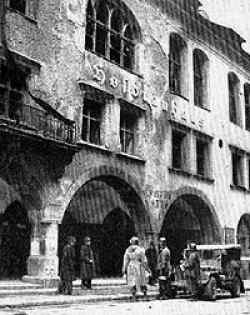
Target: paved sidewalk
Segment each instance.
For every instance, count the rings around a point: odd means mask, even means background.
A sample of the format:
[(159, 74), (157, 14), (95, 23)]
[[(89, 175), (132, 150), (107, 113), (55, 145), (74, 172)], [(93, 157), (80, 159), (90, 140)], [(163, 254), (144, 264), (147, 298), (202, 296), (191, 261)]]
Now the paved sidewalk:
[[(5, 309), (24, 308), (36, 306), (64, 305), (81, 304), (88, 304), (99, 303), (107, 301), (129, 301), (131, 297), (128, 287), (125, 284), (119, 285), (119, 280), (117, 279), (113, 281), (112, 285), (110, 285), (110, 279), (105, 280), (101, 279), (94, 282), (96, 287), (92, 290), (80, 290), (77, 280), (75, 283), (73, 296), (59, 295), (56, 293), (56, 289), (49, 289), (49, 292), (42, 293), (44, 289), (35, 289), (40, 291), (42, 291), (35, 295), (28, 292), (24, 295), (4, 295), (0, 296), (0, 309)], [(153, 287), (149, 286), (148, 289), (148, 295), (145, 299), (142, 294), (138, 296), (138, 299), (143, 300), (154, 300), (158, 293), (158, 287), (156, 286)], [(244, 281), (247, 294), (250, 290), (250, 280), (246, 280), (248, 281)]]

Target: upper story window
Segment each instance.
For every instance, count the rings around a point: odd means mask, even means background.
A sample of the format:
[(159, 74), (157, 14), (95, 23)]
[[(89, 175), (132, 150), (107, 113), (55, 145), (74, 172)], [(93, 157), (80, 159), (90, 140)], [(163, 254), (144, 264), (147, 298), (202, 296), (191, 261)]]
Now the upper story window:
[(180, 169), (184, 170), (185, 168), (185, 157), (187, 149), (187, 143), (186, 138), (187, 140), (187, 135), (184, 131), (176, 129), (173, 129), (172, 132), (172, 167), (175, 169)]
[(235, 148), (231, 148), (231, 152), (232, 170), (232, 183), (234, 186), (238, 186), (243, 187), (244, 185), (244, 164), (243, 166), (244, 160), (244, 155), (239, 150)]
[(198, 175), (205, 177), (209, 177), (210, 173), (210, 140), (206, 139), (202, 137), (197, 137), (196, 140), (196, 171)]
[(184, 40), (177, 34), (171, 34), (170, 37), (170, 41), (169, 64), (169, 84), (170, 92), (186, 97), (186, 78), (187, 54), (187, 46)]
[(194, 80), (194, 103), (196, 106), (203, 107), (207, 107), (208, 105), (208, 70), (209, 62), (208, 58), (205, 53), (198, 49), (195, 49), (193, 53), (193, 64), (194, 70), (193, 68)]
[(14, 120), (19, 121), (21, 117), (24, 103), (25, 86), (26, 82), (27, 73), (17, 68), (15, 72), (8, 71), (6, 65), (2, 62), (0, 65), (0, 115), (4, 115), (4, 116)]
[(121, 151), (126, 153), (129, 154), (134, 155), (135, 153), (135, 139), (136, 133), (137, 117), (131, 113), (126, 112), (125, 110), (121, 109), (120, 118), (120, 137)]
[(250, 131), (250, 84), (246, 83), (244, 86), (244, 92), (245, 108), (245, 126), (246, 130)]
[(117, 64), (129, 70), (135, 70), (135, 46), (138, 41), (140, 36), (139, 31), (139, 26), (130, 10), (120, 1), (88, 0), (85, 42), (85, 48), (100, 55)]
[(21, 13), (34, 19), (36, 18), (37, 1), (39, 0), (7, 0), (7, 4), (9, 8)]
[(101, 126), (102, 112), (103, 106), (99, 102), (92, 100), (86, 98), (84, 102), (83, 114), (82, 129), (82, 138), (83, 140), (94, 144), (99, 145), (101, 144)]
[(229, 117), (231, 122), (235, 124), (240, 126), (241, 124), (240, 104), (240, 95), (239, 84), (240, 82), (237, 76), (233, 73), (229, 73), (228, 76), (228, 82), (229, 102)]

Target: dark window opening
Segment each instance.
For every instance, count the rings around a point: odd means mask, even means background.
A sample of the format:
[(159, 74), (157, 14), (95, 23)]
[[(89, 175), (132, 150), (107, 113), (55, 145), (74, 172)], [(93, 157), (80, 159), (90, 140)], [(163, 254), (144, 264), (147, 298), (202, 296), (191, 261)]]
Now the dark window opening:
[(26, 13), (26, 0), (9, 0), (10, 2), (9, 1), (9, 6), (10, 8), (18, 11), (24, 14)]
[(126, 153), (129, 154), (134, 155), (135, 153), (135, 133), (136, 121), (136, 117), (131, 114), (121, 111), (120, 124), (120, 137), (121, 151)]
[(82, 139), (85, 141), (95, 144), (100, 145), (101, 143), (100, 138), (101, 120), (102, 104), (99, 103), (91, 100), (86, 99), (84, 103), (83, 113), (82, 132)]
[(186, 135), (184, 133), (177, 131), (173, 130), (172, 135), (172, 167), (176, 169), (183, 169), (184, 163), (183, 158), (184, 152), (184, 140)]
[(21, 118), (24, 98), (24, 92), (26, 88), (26, 76), (25, 72), (21, 71), (22, 70), (16, 69), (14, 73), (9, 73), (5, 65), (1, 63), (0, 80), (0, 115), (5, 115), (10, 118), (19, 122)]
[(135, 44), (138, 38), (138, 27), (135, 28), (136, 22), (130, 14), (126, 15), (119, 9), (119, 5), (114, 9), (109, 2), (103, 1), (100, 4), (93, 8), (90, 0), (87, 9), (87, 21), (85, 39), (85, 48), (96, 53), (101, 55), (111, 61), (129, 70), (133, 70), (134, 66), (134, 56)]
[(244, 87), (244, 91), (245, 107), (245, 126), (246, 130), (250, 131), (250, 84), (245, 84)]
[(232, 177), (233, 185), (238, 186), (243, 186), (243, 170), (242, 159), (243, 159), (242, 155), (241, 155), (236, 152), (232, 152)]
[(185, 43), (179, 36), (175, 34), (171, 34), (170, 39), (170, 44), (169, 65), (169, 87), (171, 92), (177, 94), (181, 95), (184, 94), (183, 87), (183, 83), (185, 79), (183, 74), (184, 64), (184, 59), (185, 47), (186, 47)]
[(197, 106), (203, 107), (206, 105), (207, 99), (206, 101), (207, 93), (207, 67), (208, 59), (205, 54), (201, 51), (196, 49), (194, 52), (193, 56), (194, 72), (194, 104)]
[(228, 76), (228, 80), (229, 96), (229, 109), (230, 121), (235, 124), (240, 125), (240, 121), (239, 104), (239, 80), (235, 74), (234, 73), (230, 73)]
[(206, 170), (207, 159), (209, 158), (208, 153), (208, 143), (205, 142), (199, 139), (197, 139), (196, 144), (196, 160), (197, 174), (203, 176), (207, 175), (207, 168)]

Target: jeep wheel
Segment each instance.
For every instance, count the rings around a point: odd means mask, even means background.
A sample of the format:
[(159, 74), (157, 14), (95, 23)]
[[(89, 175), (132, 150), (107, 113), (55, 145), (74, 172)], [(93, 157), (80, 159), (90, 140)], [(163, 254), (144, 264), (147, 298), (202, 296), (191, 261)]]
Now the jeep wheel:
[(237, 276), (233, 281), (231, 290), (230, 290), (232, 297), (240, 297), (241, 287), (241, 283), (239, 278)]
[(205, 293), (204, 291), (205, 297), (206, 297), (210, 300), (216, 300), (217, 290), (217, 283), (215, 278), (213, 277), (211, 277), (205, 288)]

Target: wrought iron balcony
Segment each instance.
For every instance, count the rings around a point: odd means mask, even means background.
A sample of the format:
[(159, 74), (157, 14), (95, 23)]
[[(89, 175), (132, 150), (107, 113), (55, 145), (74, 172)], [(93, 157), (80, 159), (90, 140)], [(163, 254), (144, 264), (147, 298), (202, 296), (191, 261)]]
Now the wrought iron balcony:
[(68, 145), (74, 145), (76, 142), (76, 133), (75, 122), (67, 119), (54, 110), (47, 111), (43, 109), (36, 108), (29, 105), (22, 104), (15, 111), (10, 111), (6, 114), (0, 115), (0, 127), (11, 130), (12, 132), (26, 134), (35, 136), (41, 138), (45, 140), (51, 140), (60, 143)]

